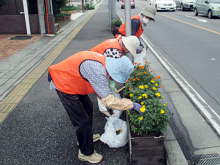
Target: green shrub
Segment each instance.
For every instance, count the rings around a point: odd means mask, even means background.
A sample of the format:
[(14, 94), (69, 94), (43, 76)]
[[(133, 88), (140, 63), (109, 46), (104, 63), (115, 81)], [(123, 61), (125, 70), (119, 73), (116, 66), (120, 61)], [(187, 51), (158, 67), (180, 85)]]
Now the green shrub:
[(55, 17), (59, 17), (70, 16), (72, 14), (68, 13), (60, 13), (62, 14), (57, 14), (53, 16)]
[(144, 66), (138, 66), (141, 65), (136, 63), (133, 73), (131, 74), (129, 79), (126, 83), (125, 87), (125, 96), (126, 94), (129, 98), (130, 96), (131, 101), (138, 103), (142, 105), (142, 108), (139, 110), (143, 113), (143, 117), (138, 113), (135, 111), (129, 111), (129, 114), (128, 112), (130, 123), (131, 131), (136, 134), (139, 135), (151, 133), (162, 133), (166, 128), (170, 121), (167, 108), (166, 109), (167, 103), (161, 103), (164, 98), (158, 90), (158, 88), (159, 88), (163, 87), (160, 85), (161, 81), (161, 77), (159, 76), (154, 76), (150, 70), (147, 64)]
[(80, 9), (79, 7), (71, 6), (66, 6), (62, 8), (61, 7), (61, 11), (70, 11)]

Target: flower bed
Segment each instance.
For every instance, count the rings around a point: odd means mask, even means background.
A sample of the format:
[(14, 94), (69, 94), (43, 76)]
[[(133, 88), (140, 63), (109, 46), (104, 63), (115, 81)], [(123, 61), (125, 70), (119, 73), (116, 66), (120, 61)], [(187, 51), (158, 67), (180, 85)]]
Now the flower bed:
[(164, 98), (158, 90), (158, 88), (161, 88), (161, 77), (159, 76), (154, 76), (152, 72), (146, 63), (145, 66), (139, 66), (140, 64), (135, 63), (134, 71), (133, 72), (130, 76), (129, 80), (126, 82), (125, 87), (125, 92), (124, 94), (129, 97), (134, 102), (138, 103), (142, 105), (141, 111), (143, 115), (141, 116), (140, 114), (133, 110), (128, 112), (130, 126), (131, 130), (132, 133), (141, 136), (146, 136), (149, 134), (162, 134), (163, 130), (166, 128), (169, 123), (169, 116), (166, 107), (167, 103), (161, 103)]

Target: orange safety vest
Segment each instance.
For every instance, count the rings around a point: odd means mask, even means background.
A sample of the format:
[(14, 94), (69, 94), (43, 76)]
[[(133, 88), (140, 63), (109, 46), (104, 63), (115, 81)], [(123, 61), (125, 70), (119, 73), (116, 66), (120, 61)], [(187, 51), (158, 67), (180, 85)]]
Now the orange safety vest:
[[(143, 31), (141, 22), (139, 14), (137, 15), (136, 15), (130, 18), (132, 19), (130, 20), (137, 19), (140, 21), (140, 25), (138, 30), (135, 35), (138, 39), (141, 35), (142, 35)], [(119, 33), (121, 33), (124, 37), (126, 35), (125, 30), (125, 22), (119, 29)], [(120, 34), (116, 34), (115, 37), (117, 38), (119, 35)]]
[(65, 60), (57, 64), (53, 65), (49, 67), (49, 72), (52, 79), (57, 89), (65, 93), (70, 94), (76, 94), (85, 95), (91, 93), (95, 93), (94, 89), (88, 81), (89, 80), (84, 79), (81, 74), (79, 69), (83, 61), (88, 60), (97, 61), (101, 63), (105, 68), (106, 70), (105, 59), (106, 57), (102, 55), (95, 52), (87, 51), (82, 51), (71, 56)]
[(118, 39), (113, 38), (115, 39), (110, 39), (105, 41), (98, 45), (92, 48), (90, 51), (93, 51), (99, 53), (103, 55), (106, 49), (113, 48), (119, 49), (121, 52), (121, 57), (123, 53), (122, 50), (122, 49), (118, 41)]

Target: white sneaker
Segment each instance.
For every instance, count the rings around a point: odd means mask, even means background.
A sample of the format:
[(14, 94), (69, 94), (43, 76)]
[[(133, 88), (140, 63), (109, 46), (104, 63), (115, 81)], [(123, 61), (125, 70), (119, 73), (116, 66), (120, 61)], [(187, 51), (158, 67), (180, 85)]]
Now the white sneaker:
[(99, 163), (103, 158), (103, 156), (95, 152), (97, 151), (94, 151), (94, 153), (92, 155), (88, 156), (85, 155), (81, 153), (81, 152), (79, 149), (78, 156), (79, 160), (84, 161), (88, 161), (90, 163)]

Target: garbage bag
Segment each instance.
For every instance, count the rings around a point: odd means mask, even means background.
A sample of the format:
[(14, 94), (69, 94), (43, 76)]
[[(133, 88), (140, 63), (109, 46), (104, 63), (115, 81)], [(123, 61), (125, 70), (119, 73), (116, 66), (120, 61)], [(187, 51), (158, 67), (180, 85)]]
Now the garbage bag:
[(119, 117), (106, 117), (107, 121), (104, 130), (105, 128), (105, 132), (101, 135), (100, 139), (103, 143), (107, 144), (110, 148), (116, 148), (125, 146), (128, 141), (127, 126), (126, 121), (123, 120), (118, 118)]
[(141, 66), (144, 66), (145, 64), (145, 60), (146, 56), (145, 58), (146, 54), (146, 50), (144, 47), (143, 50), (139, 55), (138, 53), (135, 57), (134, 55), (134, 62), (141, 63)]

